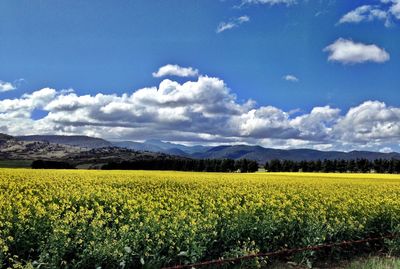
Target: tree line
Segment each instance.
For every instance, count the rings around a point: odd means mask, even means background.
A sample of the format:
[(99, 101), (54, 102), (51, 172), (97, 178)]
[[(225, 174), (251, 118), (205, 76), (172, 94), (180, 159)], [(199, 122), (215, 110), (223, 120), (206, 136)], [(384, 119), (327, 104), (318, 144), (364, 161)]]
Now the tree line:
[(70, 163), (59, 161), (54, 161), (40, 160), (36, 160), (32, 162), (31, 167), (33, 169), (75, 169), (75, 166), (71, 165)]
[(266, 171), (275, 172), (323, 172), (327, 173), (336, 172), (343, 173), (347, 172), (356, 173), (367, 173), (371, 172), (380, 173), (400, 173), (400, 160), (394, 159), (389, 160), (383, 159), (376, 159), (372, 161), (365, 159), (346, 160), (340, 159), (336, 160), (332, 160), (302, 161), (279, 160), (275, 159), (276, 160), (267, 161), (264, 167)]
[[(180, 159), (159, 159), (135, 160), (116, 162), (110, 162), (102, 166), (101, 169), (106, 170), (165, 170), (186, 171), (209, 172), (256, 172), (259, 167), (258, 163), (254, 160), (244, 159), (235, 160), (231, 159)], [(330, 173), (334, 172), (343, 173), (368, 173), (372, 172), (379, 173), (400, 173), (400, 160), (394, 159), (389, 160), (383, 159), (378, 159), (371, 161), (367, 159), (359, 159), (345, 160), (341, 159), (333, 160), (299, 161), (283, 160), (274, 159), (265, 163), (264, 167), (267, 172), (319, 172)], [(31, 166), (34, 169), (74, 169), (75, 166), (66, 162), (57, 161), (35, 160)]]
[(164, 170), (187, 171), (210, 172), (240, 172), (244, 173), (249, 172), (256, 172), (259, 166), (256, 161), (245, 159), (236, 160), (230, 159), (153, 159), (151, 160), (137, 160), (117, 162), (111, 162), (102, 166), (101, 169), (106, 170)]

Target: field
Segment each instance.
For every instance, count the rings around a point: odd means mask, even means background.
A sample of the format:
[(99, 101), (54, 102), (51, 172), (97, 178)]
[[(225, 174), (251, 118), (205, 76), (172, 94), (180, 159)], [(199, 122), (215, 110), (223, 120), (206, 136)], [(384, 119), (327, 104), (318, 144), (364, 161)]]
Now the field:
[(26, 160), (0, 160), (0, 168), (29, 168), (31, 165), (32, 161)]
[[(400, 230), (400, 175), (275, 173), (235, 174), (140, 171), (107, 171), (0, 169), (0, 267), (28, 265), (32, 267), (49, 268), (156, 268), (169, 265), (190, 263), (223, 257), (232, 257), (259, 252), (265, 252), (311, 245), (385, 235)], [(324, 253), (307, 252), (296, 258), (306, 263), (312, 264), (321, 255), (347, 255), (338, 248)], [(395, 241), (382, 246), (389, 252), (399, 247)], [(346, 253), (356, 250), (347, 248)], [(364, 246), (371, 249), (377, 246)]]

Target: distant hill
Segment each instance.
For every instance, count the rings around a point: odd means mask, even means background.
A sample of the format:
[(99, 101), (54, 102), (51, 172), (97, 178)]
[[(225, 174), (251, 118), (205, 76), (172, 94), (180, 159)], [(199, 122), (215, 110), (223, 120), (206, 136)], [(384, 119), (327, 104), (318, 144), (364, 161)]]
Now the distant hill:
[(135, 150), (142, 151), (159, 152), (163, 152), (164, 150), (164, 149), (155, 145), (137, 142), (127, 141), (115, 141), (117, 142), (112, 142), (113, 145), (117, 147), (125, 148)]
[(144, 144), (157, 146), (163, 149), (164, 150), (171, 151), (169, 152), (174, 151), (179, 152), (176, 150), (180, 150), (180, 151), (185, 153), (186, 154), (191, 154), (205, 151), (211, 148), (212, 147), (200, 146), (202, 145), (191, 146), (187, 146), (179, 144), (169, 142), (165, 142), (158, 140), (153, 140), (155, 139), (151, 140), (145, 140)]
[[(308, 161), (330, 159), (328, 160), (339, 159), (349, 160), (351, 159), (364, 158), (369, 160), (380, 159), (400, 159), (400, 154), (395, 152), (391, 153), (385, 153), (365, 151), (353, 151), (349, 152), (331, 151), (322, 151), (310, 149), (288, 149), (290, 150), (266, 148), (260, 146), (238, 145), (225, 145), (213, 147), (205, 146), (187, 146), (175, 143), (165, 142), (158, 140), (148, 140), (143, 142), (123, 141), (115, 141), (111, 142), (103, 139), (85, 136), (36, 135), (32, 136), (22, 136), (18, 137), (18, 143), (38, 141), (45, 144), (24, 145), (35, 150), (27, 150), (26, 155), (30, 152), (35, 156), (40, 152), (44, 153), (46, 150), (53, 151), (57, 148), (59, 156), (63, 152), (70, 154), (71, 150), (76, 156), (92, 149), (99, 149), (117, 147), (112, 150), (104, 150), (114, 157), (120, 153), (123, 159), (129, 159), (131, 154), (126, 152), (138, 151), (147, 156), (163, 154), (179, 156), (187, 158), (210, 159), (218, 159), (229, 158), (234, 160), (245, 158), (255, 160), (261, 164), (273, 159), (300, 161), (304, 160)], [(15, 141), (13, 142), (8, 142), (8, 145), (16, 143), (14, 137), (4, 134), (0, 134), (0, 145), (6, 141)], [(95, 154), (100, 154), (102, 158), (106, 158), (106, 153), (98, 151), (89, 153), (94, 161)], [(13, 148), (8, 147), (7, 153), (12, 152)], [(21, 150), (22, 145), (15, 147)], [(0, 153), (5, 154), (4, 148)], [(126, 148), (128, 151), (121, 150)]]
[(0, 160), (33, 160), (41, 158), (46, 159), (56, 159), (63, 158), (70, 154), (74, 154), (82, 152), (82, 149), (78, 147), (69, 145), (50, 143), (46, 141), (23, 141), (11, 136), (3, 134), (0, 134)]
[[(112, 146), (111, 142), (101, 139), (82, 136), (33, 136), (15, 137), (0, 133), (0, 162), (11, 161), (12, 166), (17, 161), (24, 161), (24, 166), (26, 166), (26, 162), (37, 160), (59, 161), (83, 168), (99, 168), (100, 166), (109, 162), (116, 162), (142, 160), (165, 159), (186, 159), (180, 156), (156, 152), (147, 152)], [(104, 147), (100, 147), (100, 145), (108, 145)]]
[(305, 160), (312, 161), (310, 160), (339, 159), (349, 160), (351, 159), (364, 158), (369, 160), (380, 159), (400, 159), (400, 153), (385, 153), (365, 151), (353, 151), (349, 152), (333, 151), (322, 151), (310, 149), (281, 149), (265, 148), (260, 146), (238, 145), (223, 145), (214, 147), (198, 146), (188, 146), (156, 140), (148, 140), (142, 143), (136, 142), (125, 142), (125, 144), (113, 143), (114, 145), (126, 147), (132, 149), (166, 153), (180, 156), (203, 159), (218, 159), (225, 158), (236, 159), (241, 159), (245, 158), (258, 161), (260, 164), (273, 159), (300, 161)]
[(0, 141), (6, 141), (15, 139), (15, 138), (11, 136), (6, 134), (0, 133)]
[(309, 149), (292, 149), (288, 150), (265, 148), (259, 146), (237, 145), (233, 146), (218, 146), (210, 149), (204, 152), (192, 154), (192, 157), (199, 158), (229, 158), (236, 159), (245, 158), (255, 160), (261, 163), (274, 159), (298, 161), (306, 160), (310, 161), (315, 160), (322, 160), (327, 159), (331, 160), (338, 159), (350, 160), (351, 159), (364, 158), (369, 160), (380, 159), (400, 159), (400, 153), (384, 153), (364, 151), (353, 151), (349, 152), (331, 151), (321, 151)]
[(39, 141), (52, 143), (59, 144), (74, 146), (86, 148), (98, 148), (109, 147), (113, 146), (111, 142), (100, 138), (91, 137), (87, 136), (74, 136), (54, 135), (32, 135), (28, 136), (18, 136), (17, 139), (24, 141)]
[(165, 142), (158, 140), (148, 140), (142, 143), (138, 142), (127, 141), (117, 142), (113, 142), (113, 145), (116, 146), (131, 149), (144, 151), (159, 152), (176, 155), (188, 157), (192, 154), (202, 152), (207, 150), (211, 147), (199, 146), (187, 146), (173, 143), (169, 142)]

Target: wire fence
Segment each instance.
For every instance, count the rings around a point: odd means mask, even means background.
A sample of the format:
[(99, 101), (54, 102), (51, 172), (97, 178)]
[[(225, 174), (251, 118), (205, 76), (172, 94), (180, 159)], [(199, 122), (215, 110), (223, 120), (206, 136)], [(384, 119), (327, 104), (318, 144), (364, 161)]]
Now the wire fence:
[(372, 237), (364, 239), (348, 241), (344, 241), (335, 243), (319, 244), (319, 245), (303, 247), (299, 248), (287, 249), (271, 252), (263, 253), (252, 254), (239, 257), (222, 259), (211, 260), (197, 263), (180, 265), (177, 265), (169, 267), (165, 267), (162, 269), (174, 269), (199, 268), (207, 266), (221, 266), (225, 264), (234, 264), (238, 263), (242, 261), (265, 257), (288, 256), (292, 254), (298, 253), (306, 251), (314, 251), (319, 250), (336, 247), (344, 247), (349, 245), (353, 245), (385, 240), (386, 239), (393, 239), (399, 237), (399, 234), (390, 234), (385, 236), (377, 237)]

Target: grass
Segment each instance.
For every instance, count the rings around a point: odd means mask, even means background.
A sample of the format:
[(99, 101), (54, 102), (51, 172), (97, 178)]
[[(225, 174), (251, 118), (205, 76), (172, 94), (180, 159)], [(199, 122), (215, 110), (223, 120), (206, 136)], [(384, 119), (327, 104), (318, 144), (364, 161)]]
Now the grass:
[[(335, 264), (329, 264), (317, 265), (312, 268), (323, 269), (400, 269), (400, 258), (398, 257), (368, 256), (370, 257), (355, 258), (352, 260), (346, 260), (339, 262)], [(309, 267), (302, 265), (297, 265), (294, 263), (288, 262), (290, 263), (277, 263), (266, 267), (266, 269), (305, 269)]]
[(351, 262), (348, 266), (344, 267), (346, 269), (399, 269), (400, 267), (400, 258), (390, 257), (369, 257), (371, 258), (363, 259)]
[(33, 161), (27, 160), (0, 160), (0, 168), (29, 168), (32, 162)]

